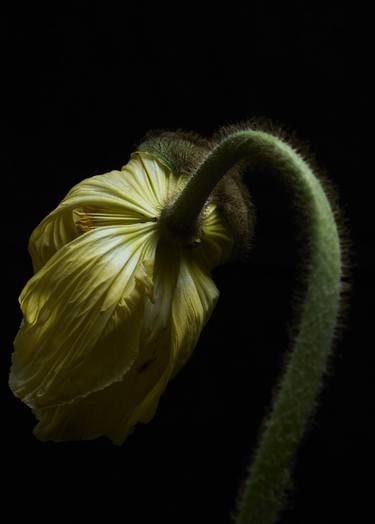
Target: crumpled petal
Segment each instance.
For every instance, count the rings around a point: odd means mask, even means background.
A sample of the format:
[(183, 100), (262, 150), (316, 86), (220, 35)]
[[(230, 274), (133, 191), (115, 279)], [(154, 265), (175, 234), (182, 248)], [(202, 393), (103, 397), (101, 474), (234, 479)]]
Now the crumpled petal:
[(143, 372), (148, 374), (143, 376), (136, 361), (123, 380), (113, 383), (105, 388), (78, 399), (71, 403), (48, 408), (33, 410), (39, 421), (34, 431), (36, 436), (41, 440), (65, 441), (69, 440), (92, 439), (104, 435), (108, 437), (116, 444), (122, 444), (138, 422), (147, 422), (153, 418), (159, 399), (167, 384), (170, 374), (168, 363), (168, 353), (161, 353), (159, 360), (151, 367)]
[[(90, 221), (92, 227), (98, 227), (106, 225), (123, 225), (155, 220), (169, 195), (173, 192), (178, 180), (166, 166), (147, 153), (138, 152), (133, 154), (128, 164), (119, 171), (115, 170), (105, 174), (87, 178), (72, 188), (56, 209), (49, 214), (32, 233), (29, 243), (29, 251), (32, 258), (35, 273), (63, 246), (83, 233), (90, 228)], [(81, 215), (88, 215), (87, 230)], [(103, 215), (107, 216), (107, 220), (102, 220)]]
[(40, 422), (34, 430), (37, 437), (42, 440), (65, 440), (92, 439), (104, 434), (117, 444), (121, 444), (132, 431), (134, 426), (140, 422), (149, 422), (154, 416), (160, 397), (167, 385), (173, 371), (173, 348), (171, 342), (171, 306), (178, 276), (180, 256), (175, 256), (162, 242), (158, 247), (156, 255), (153, 276), (153, 296), (146, 297), (141, 324), (141, 331), (139, 339), (139, 350), (132, 366), (120, 381), (110, 384), (105, 388), (87, 395), (70, 403), (33, 410)]
[(121, 444), (132, 431), (135, 425), (140, 422), (147, 423), (153, 418), (161, 396), (170, 380), (190, 357), (202, 330), (212, 312), (217, 300), (219, 293), (207, 271), (201, 269), (195, 258), (195, 254), (179, 249), (171, 250), (171, 246), (160, 242), (156, 254), (155, 261), (152, 300), (147, 297), (143, 314), (139, 353), (133, 365), (123, 379), (72, 403), (39, 410), (35, 412), (40, 421), (34, 433), (41, 439), (63, 440), (90, 439), (104, 434), (111, 438), (114, 443)]
[(71, 401), (80, 396), (85, 396), (121, 379), (137, 358), (144, 303), (144, 297), (152, 292), (152, 268), (156, 244), (155, 225), (151, 223), (126, 225), (119, 228), (109, 227), (90, 231), (61, 248), (27, 284), (20, 297), (24, 320), (16, 338), (10, 380), (12, 391), (33, 408), (47, 407)]
[(70, 440), (91, 439), (106, 435), (116, 444), (122, 444), (138, 422), (147, 422), (152, 419), (160, 397), (166, 386), (170, 376), (169, 351), (161, 351), (158, 359), (150, 367), (142, 367), (141, 358), (137, 359), (129, 371), (121, 381), (113, 383), (105, 388), (78, 399), (71, 403), (48, 408), (33, 410), (39, 421), (34, 431), (37, 437), (41, 440), (65, 441)]

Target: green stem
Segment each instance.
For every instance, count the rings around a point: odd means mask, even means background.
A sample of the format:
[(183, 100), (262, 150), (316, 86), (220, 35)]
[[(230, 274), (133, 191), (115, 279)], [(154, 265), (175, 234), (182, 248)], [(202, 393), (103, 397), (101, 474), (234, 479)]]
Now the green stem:
[(299, 323), (285, 369), (281, 377), (269, 416), (259, 437), (258, 445), (248, 471), (248, 477), (240, 493), (237, 506), (236, 524), (274, 524), (282, 508), (286, 491), (291, 485), (291, 471), (296, 451), (309, 421), (314, 413), (332, 344), (339, 310), (342, 265), (339, 235), (332, 210), (322, 186), (310, 167), (294, 149), (279, 138), (261, 131), (247, 130), (233, 133), (223, 140), (212, 152), (188, 182), (168, 212), (168, 224), (174, 229), (187, 230), (192, 229), (203, 206), (213, 188), (224, 174), (237, 163), (245, 159), (270, 166), (280, 175), (292, 190), (292, 194), (305, 228), (307, 250), (306, 265), (306, 292), (299, 317)]

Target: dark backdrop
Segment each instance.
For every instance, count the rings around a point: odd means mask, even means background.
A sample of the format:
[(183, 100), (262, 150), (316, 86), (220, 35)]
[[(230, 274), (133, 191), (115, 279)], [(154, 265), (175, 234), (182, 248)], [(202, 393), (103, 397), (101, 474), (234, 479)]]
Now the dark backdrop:
[(32, 230), (78, 180), (122, 166), (146, 131), (153, 128), (193, 130), (208, 136), (221, 125), (257, 116), (271, 118), (309, 144), (318, 161), (338, 188), (353, 244), (350, 307), (314, 423), (299, 452), (295, 473), (296, 490), (280, 522), (304, 524), (338, 522), (351, 513), (359, 523), (367, 501), (365, 475), (372, 457), (372, 382), (374, 362), (369, 326), (373, 312), (374, 261), (370, 174), (365, 165), (365, 124), (369, 101), (366, 78), (364, 14), (341, 7), (327, 7), (321, 11), (300, 1), (278, 8), (249, 2), (204, 14), (201, 9), (178, 4), (165, 8), (138, 3), (138, 7), (111, 8), (107, 2), (65, 2), (53, 7), (42, 5), (16, 6), (4, 12), (1, 24), (2, 67), (2, 120), (5, 132), (2, 142), (2, 256), (5, 267), (3, 275), (2, 418), (3, 489), (15, 517), (24, 509), (30, 518), (51, 520), (60, 517), (141, 523), (150, 521), (228, 523), (270, 394), (287, 347), (297, 254), (288, 200), (277, 183), (260, 173), (249, 173), (246, 179), (257, 208), (257, 224), (253, 251), (248, 261), (219, 268), (214, 275), (222, 295), (214, 315), (204, 331), (191, 361), (164, 393), (155, 420), (137, 430), (122, 447), (114, 447), (106, 440), (66, 444), (40, 443), (32, 437), (33, 417), (6, 387), (13, 338), (21, 318), (16, 298), (32, 272), (26, 244)]

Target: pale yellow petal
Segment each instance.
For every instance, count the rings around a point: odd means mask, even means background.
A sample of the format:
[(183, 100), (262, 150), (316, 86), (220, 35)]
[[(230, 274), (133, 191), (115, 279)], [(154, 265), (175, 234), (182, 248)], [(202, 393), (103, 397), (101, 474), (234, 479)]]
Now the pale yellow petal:
[(195, 248), (185, 248), (181, 250), (181, 259), (179, 265), (179, 272), (173, 298), (171, 314), (172, 318), (171, 342), (173, 349), (173, 357), (174, 365), (173, 376), (179, 371), (191, 356), (199, 338), (201, 332), (211, 315), (218, 299), (219, 292), (211, 277), (210, 270), (222, 263), (230, 256), (233, 245), (233, 241), (225, 224), (219, 214), (215, 204), (211, 202), (205, 207), (201, 228), (201, 243)]
[(85, 179), (72, 188), (57, 208), (48, 215), (32, 233), (29, 243), (29, 250), (33, 261), (34, 271), (38, 271), (57, 250), (84, 232), (94, 227), (100, 227), (133, 224), (148, 221), (153, 222), (159, 215), (163, 204), (175, 185), (176, 179), (168, 168), (149, 155), (142, 153), (136, 153), (121, 171), (114, 171)]
[(167, 166), (150, 154), (143, 152), (137, 152), (132, 154), (132, 160), (122, 168), (123, 172), (129, 173), (128, 179), (132, 189), (142, 201), (144, 198), (152, 207), (160, 213), (166, 202), (173, 194), (178, 183), (178, 179), (170, 170)]
[(173, 376), (177, 373), (191, 356), (202, 330), (212, 313), (219, 296), (219, 292), (215, 284), (207, 271), (200, 266), (195, 260), (190, 257), (185, 257), (181, 262), (180, 271), (174, 296), (172, 308), (172, 340), (174, 367)]
[(110, 385), (106, 388), (68, 404), (35, 410), (39, 423), (34, 433), (42, 440), (64, 440), (87, 439), (105, 435), (118, 444), (122, 443), (131, 432), (138, 422), (149, 422), (154, 416), (160, 397), (165, 389), (173, 371), (173, 347), (171, 343), (171, 307), (179, 269), (180, 259), (178, 253), (172, 253), (162, 242), (157, 250), (153, 275), (153, 296), (146, 298), (141, 325), (138, 355), (131, 368), (121, 381)]
[(139, 351), (139, 340), (145, 296), (151, 292), (150, 269), (153, 261), (156, 239), (155, 226), (152, 222), (115, 228), (103, 228), (86, 233), (59, 250), (29, 282), (21, 294), (20, 301), (24, 316), (24, 321), (16, 338), (10, 381), (13, 392), (33, 408), (47, 407), (70, 401), (102, 388), (116, 380), (120, 380), (136, 359)]

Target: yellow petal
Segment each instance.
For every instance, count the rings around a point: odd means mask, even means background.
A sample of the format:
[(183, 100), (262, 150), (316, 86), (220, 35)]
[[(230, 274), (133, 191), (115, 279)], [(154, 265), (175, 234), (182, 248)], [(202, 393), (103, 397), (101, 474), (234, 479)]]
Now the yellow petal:
[(203, 328), (211, 316), (219, 296), (219, 292), (209, 273), (214, 267), (222, 263), (229, 257), (233, 244), (227, 228), (217, 210), (216, 204), (211, 202), (205, 207), (202, 223), (202, 241), (196, 249), (182, 249), (178, 277), (174, 293), (171, 312), (172, 320), (171, 340), (173, 355), (173, 375), (174, 377), (191, 356)]
[(145, 223), (114, 228), (102, 228), (88, 232), (59, 250), (29, 282), (21, 294), (20, 300), (24, 321), (16, 338), (10, 380), (12, 391), (34, 409), (72, 401), (79, 396), (84, 396), (122, 378), (137, 358), (145, 295), (151, 292), (150, 271), (153, 261), (156, 239), (154, 223)]
[(198, 257), (204, 260), (203, 264), (205, 264), (209, 270), (221, 264), (226, 261), (230, 254), (233, 246), (233, 240), (228, 232), (228, 230), (217, 210), (216, 204), (210, 202), (206, 207), (204, 211), (202, 223), (202, 242), (199, 250), (195, 250)]
[[(153, 277), (153, 296), (146, 298), (141, 324), (141, 331), (139, 341), (139, 352), (130, 370), (123, 376), (122, 380), (90, 394), (71, 403), (35, 410), (39, 423), (34, 432), (41, 440), (65, 440), (88, 439), (105, 435), (118, 445), (123, 442), (137, 423), (150, 421), (154, 415), (161, 395), (165, 389), (173, 371), (173, 357), (171, 339), (171, 306), (176, 285), (180, 262), (179, 251), (173, 252), (161, 242), (156, 253)], [(126, 325), (125, 330), (132, 326)]]
[(211, 315), (219, 296), (219, 292), (208, 272), (191, 257), (185, 257), (181, 262), (180, 270), (172, 306), (172, 340), (174, 365), (173, 376), (177, 373), (190, 357), (197, 343), (201, 332)]
[[(51, 440), (58, 441), (90, 439), (105, 435), (117, 444), (121, 444), (132, 431), (137, 422), (141, 421), (146, 414), (150, 415), (149, 396), (154, 392), (158, 400), (167, 383), (169, 375), (167, 353), (161, 353), (160, 358), (151, 366), (146, 369), (140, 365), (141, 359), (137, 360), (122, 380), (82, 398), (78, 398), (74, 402), (53, 407), (33, 410), (39, 421), (34, 431), (35, 435), (41, 440)], [(158, 402), (153, 404), (154, 413)], [(149, 374), (145, 380), (145, 373)]]
[(167, 166), (150, 154), (143, 152), (137, 152), (132, 154), (132, 158), (130, 162), (121, 168), (127, 175), (127, 180), (138, 200), (144, 202), (144, 205), (152, 208), (160, 213), (164, 206), (168, 198), (170, 198), (178, 185), (178, 179), (170, 170)]
[(48, 215), (32, 233), (29, 244), (29, 250), (33, 261), (34, 271), (38, 271), (56, 251), (86, 230), (82, 225), (91, 223), (93, 227), (101, 227), (111, 225), (123, 225), (155, 220), (170, 193), (176, 185), (176, 179), (167, 167), (146, 153), (136, 153), (121, 171), (114, 171), (86, 179), (72, 188), (57, 208)]

